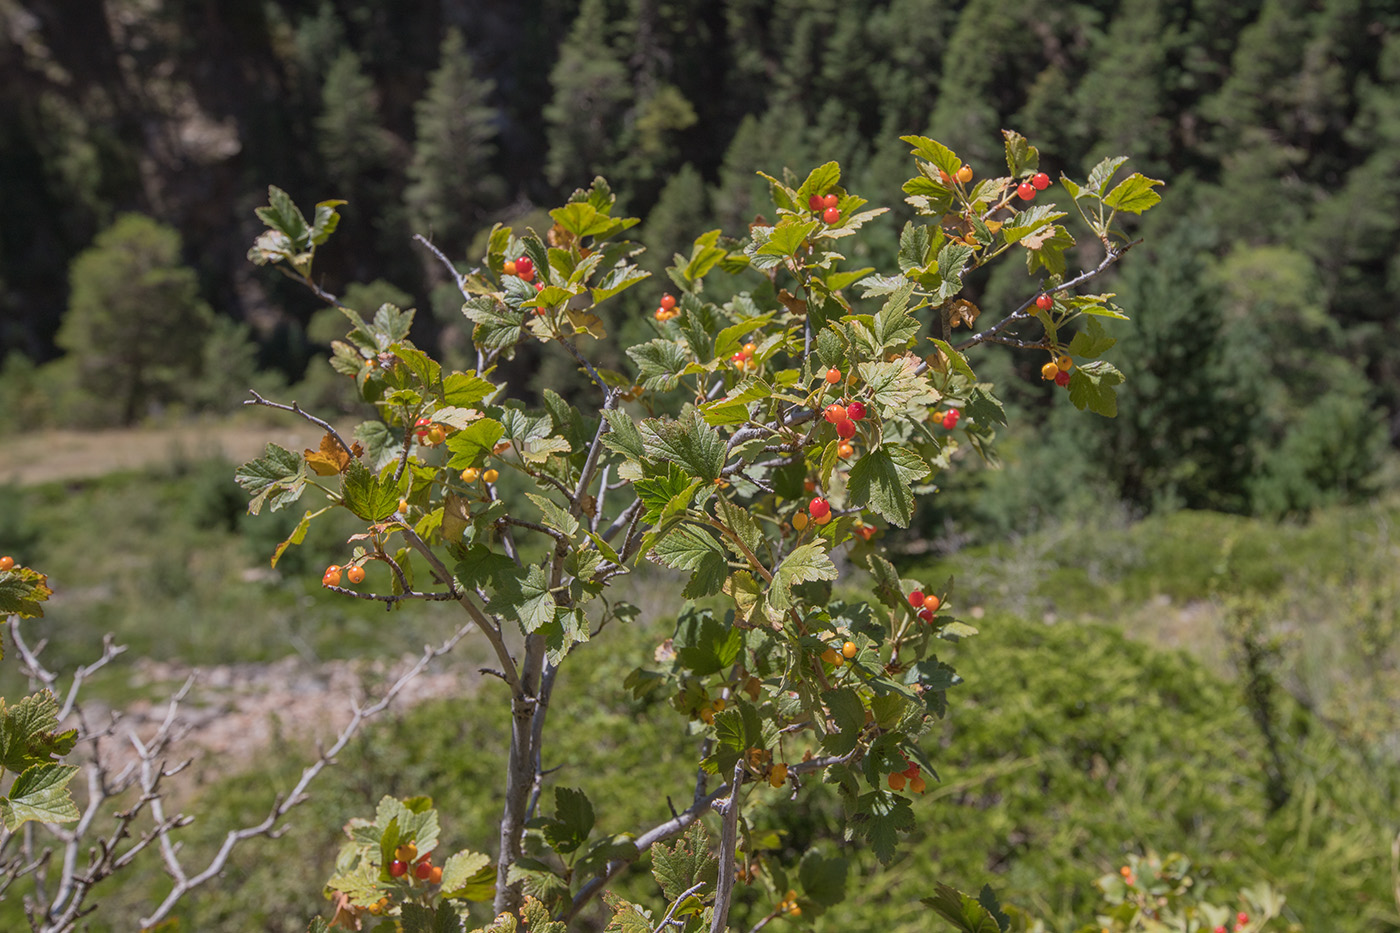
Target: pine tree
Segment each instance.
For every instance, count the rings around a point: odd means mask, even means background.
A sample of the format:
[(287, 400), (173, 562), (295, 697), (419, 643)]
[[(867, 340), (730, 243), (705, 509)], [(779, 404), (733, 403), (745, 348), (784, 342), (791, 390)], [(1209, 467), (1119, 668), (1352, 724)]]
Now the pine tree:
[(411, 223), (420, 232), (457, 249), (464, 247), (485, 210), (499, 203), (504, 194), (504, 181), (489, 170), (495, 150), (496, 110), (488, 104), (495, 82), (474, 78), (472, 61), (459, 30), (451, 29), (442, 42), (438, 69), (431, 74), (426, 94), (415, 105), (416, 137), (413, 158), (407, 170), (409, 182), (404, 195)]
[(628, 69), (614, 45), (605, 0), (584, 0), (551, 74), (554, 97), (544, 109), (549, 150), (546, 165), (546, 177), (554, 185), (578, 185), (609, 169), (616, 159), (633, 91)]
[(351, 200), (367, 190), (367, 176), (385, 167), (390, 150), (377, 114), (377, 97), (373, 82), (363, 69), (359, 58), (351, 49), (345, 49), (334, 60), (327, 72), (322, 94), (322, 111), (316, 120), (317, 142), (327, 177), (336, 186), (338, 196)]

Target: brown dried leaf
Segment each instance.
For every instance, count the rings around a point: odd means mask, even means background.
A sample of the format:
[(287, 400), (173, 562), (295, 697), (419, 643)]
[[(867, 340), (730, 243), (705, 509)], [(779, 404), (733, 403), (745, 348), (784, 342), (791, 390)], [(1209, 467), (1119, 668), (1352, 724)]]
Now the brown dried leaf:
[(344, 472), (352, 460), (363, 455), (363, 449), (358, 441), (353, 444), (349, 454), (329, 432), (323, 436), (318, 452), (307, 448), (303, 453), (308, 464), (317, 475), (329, 476)]
[(791, 313), (797, 316), (806, 316), (808, 312), (808, 304), (806, 300), (795, 296), (786, 289), (781, 289), (777, 296), (779, 300), (787, 309)]
[(956, 327), (964, 323), (970, 330), (980, 315), (980, 309), (973, 303), (965, 299), (959, 299), (952, 304), (949, 310), (950, 327)]

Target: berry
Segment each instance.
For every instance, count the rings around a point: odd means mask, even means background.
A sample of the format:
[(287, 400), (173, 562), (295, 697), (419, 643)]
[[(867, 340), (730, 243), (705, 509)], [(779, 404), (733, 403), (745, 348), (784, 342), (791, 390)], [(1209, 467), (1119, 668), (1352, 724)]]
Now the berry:
[(923, 608), (918, 611), (917, 616), (926, 623), (931, 624), (934, 619), (934, 613), (927, 608)]
[(768, 778), (770, 785), (775, 788), (780, 787), (785, 783), (787, 777), (788, 765), (781, 762), (774, 765), (771, 770)]
[(973, 177), (973, 171), (968, 165), (964, 164), (956, 171), (956, 177), (959, 182), (966, 183), (971, 181)]
[(809, 493), (816, 491), (816, 481), (810, 478), (805, 478), (803, 484), (804, 490)]
[(908, 762), (908, 765), (903, 773), (904, 773), (906, 777), (912, 778), (916, 776), (920, 773), (920, 766), (914, 762)]
[(1227, 927), (1223, 925), (1218, 925), (1214, 928), (1213, 933), (1228, 933)]
[(1071, 380), (1070, 374), (1067, 372), (1062, 370), (1056, 374), (1054, 381), (1057, 386), (1062, 387), (1068, 386)]
[(1050, 186), (1050, 178), (1045, 172), (1039, 172), (1031, 177), (1030, 182), (1036, 190), (1044, 190)]
[(745, 343), (741, 349), (741, 352), (747, 357), (751, 357), (755, 354), (757, 347), (755, 343), (750, 341)]
[(400, 860), (406, 863), (414, 861), (417, 857), (418, 853), (416, 845), (412, 843), (406, 843), (396, 847), (394, 854), (395, 859)]
[(851, 659), (855, 657), (858, 651), (858, 646), (853, 642), (847, 641), (843, 643), (841, 651), (842, 655), (847, 659)]
[(815, 519), (820, 520), (821, 518), (830, 514), (830, 507), (828, 501), (824, 498), (819, 496), (813, 498), (809, 504), (809, 513)]
[(832, 424), (836, 424), (847, 419), (848, 415), (848, 409), (840, 404), (833, 404), (828, 406), (824, 413), (825, 420)]
[(427, 880), (432, 873), (433, 867), (428, 859), (426, 855), (423, 860), (414, 865), (414, 876), (420, 880)]
[(11, 556), (7, 555), (0, 557), (0, 571), (10, 571), (15, 565), (15, 561)]
[(1067, 355), (1059, 355), (1055, 361), (1057, 368), (1063, 372), (1067, 372), (1073, 367), (1073, 360)]
[(420, 441), (425, 438), (432, 424), (431, 419), (425, 418), (419, 418), (415, 423), (415, 433)]
[(846, 413), (850, 420), (858, 422), (864, 419), (868, 413), (866, 407), (862, 402), (854, 401), (849, 404), (846, 409)]
[(950, 409), (944, 415), (942, 419), (943, 428), (950, 430), (955, 429), (960, 417), (960, 409)]
[(949, 176), (947, 172), (940, 168), (939, 171), (939, 177), (940, 181), (943, 185), (951, 187), (953, 179)]
[(822, 217), (824, 223), (831, 225), (837, 223), (840, 219), (841, 214), (839, 209), (835, 207), (830, 207), (823, 210)]
[(1042, 378), (1047, 381), (1055, 379), (1060, 371), (1054, 362), (1052, 361), (1044, 364), (1041, 369)]
[(913, 793), (922, 794), (926, 789), (926, 781), (919, 775), (915, 775), (909, 779), (909, 788)]
[(1037, 308), (1041, 310), (1048, 310), (1053, 306), (1054, 300), (1048, 293), (1043, 293), (1036, 298), (1035, 303)]
[(664, 308), (658, 307), (654, 312), (654, 318), (659, 322), (664, 322), (669, 319), (670, 316)]
[(348, 580), (352, 585), (359, 584), (365, 579), (366, 571), (362, 566), (354, 565), (346, 568), (345, 573)]
[(826, 525), (832, 520), (833, 516), (829, 511), (819, 517), (816, 517), (815, 520), (818, 525)]
[(836, 423), (836, 431), (839, 437), (843, 439), (848, 439), (856, 435), (857, 429), (853, 421), (846, 419)]
[(517, 262), (510, 260), (508, 260), (503, 263), (502, 271), (503, 275), (513, 276), (517, 274)]
[(1125, 878), (1131, 876), (1132, 872), (1131, 868), (1125, 865), (1121, 867), (1119, 871), (1121, 875)]
[(823, 210), (825, 206), (823, 195), (814, 194), (809, 197), (808, 203), (810, 210), (817, 211)]
[[(849, 443), (844, 441), (838, 445), (838, 456), (843, 459), (850, 458), (854, 453), (854, 447)], [(850, 422), (843, 422), (846, 424), (850, 424)]]
[(940, 598), (936, 595), (932, 594), (927, 594), (923, 601), (923, 607), (933, 612), (937, 612), (941, 604)]
[(438, 866), (432, 866), (430, 872), (428, 879), (429, 883), (433, 885), (439, 885), (442, 879), (443, 871), (442, 867)]
[(527, 281), (532, 279), (535, 271), (532, 260), (527, 257), (521, 257), (515, 261), (515, 274)]
[(826, 382), (834, 385), (842, 380), (842, 373), (837, 367), (830, 367), (825, 375)]
[(829, 193), (822, 198), (822, 206), (827, 209), (836, 208), (839, 204), (839, 197), (833, 193)]
[(915, 590), (910, 593), (908, 597), (911, 606), (917, 609), (924, 605), (925, 595), (921, 590)]
[(807, 527), (809, 520), (808, 515), (803, 512), (797, 512), (792, 519), (792, 525), (795, 530), (800, 532)]
[(1034, 199), (1038, 189), (1028, 182), (1022, 182), (1017, 189), (1017, 195), (1023, 200), (1029, 201)]
[(462, 480), (467, 483), (474, 483), (480, 478), (480, 470), (470, 467), (463, 470), (460, 475)]
[(409, 505), (408, 501), (405, 499), (400, 499), (398, 505), (398, 511), (401, 513), (405, 513), (408, 511)]
[(898, 791), (902, 791), (906, 783), (906, 779), (904, 773), (895, 772), (889, 774), (887, 779), (889, 787), (893, 790)]
[(1237, 922), (1241, 924), (1247, 924), (1250, 918), (1247, 912), (1242, 911), (1237, 914)]
[(323, 575), (323, 586), (339, 586), (341, 582), (342, 571), (338, 565), (329, 565)]
[(676, 299), (673, 295), (666, 293), (660, 298), (660, 307), (668, 311), (674, 308), (676, 304)]
[(876, 527), (859, 523), (854, 527), (854, 532), (867, 542), (873, 538), (876, 532)]
[(482, 474), (482, 478), (488, 483), (495, 483), (499, 477), (499, 472), (494, 469), (487, 469)]
[[(542, 292), (545, 286), (543, 282), (535, 282), (534, 287), (537, 292)], [(541, 308), (536, 308), (536, 313), (540, 315), (545, 314), (545, 309)]]
[(389, 871), (392, 877), (397, 878), (401, 877), (407, 873), (408, 869), (408, 864), (405, 860), (396, 859), (390, 862)]
[(843, 666), (844, 659), (835, 649), (828, 647), (821, 653), (821, 660), (825, 663), (835, 667)]

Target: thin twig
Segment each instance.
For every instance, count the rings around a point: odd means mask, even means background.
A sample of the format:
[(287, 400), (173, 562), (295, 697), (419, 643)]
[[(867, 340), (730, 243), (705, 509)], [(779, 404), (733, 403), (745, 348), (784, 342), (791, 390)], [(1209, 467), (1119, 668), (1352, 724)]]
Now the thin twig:
[(317, 425), (334, 438), (341, 447), (347, 456), (354, 457), (353, 449), (329, 423), (301, 409), (298, 403), (294, 401), (291, 405), (285, 405), (267, 400), (256, 391), (250, 389), (249, 391), (253, 398), (243, 402), (244, 405), (259, 405), (293, 413)]
[(727, 802), (718, 802), (715, 807), (722, 812), (721, 832), (718, 859), (718, 877), (710, 933), (722, 933), (726, 930), (735, 879), (735, 853), (737, 846), (737, 827), (740, 808), (740, 795), (745, 775), (742, 757), (736, 764), (730, 783), (731, 793)]

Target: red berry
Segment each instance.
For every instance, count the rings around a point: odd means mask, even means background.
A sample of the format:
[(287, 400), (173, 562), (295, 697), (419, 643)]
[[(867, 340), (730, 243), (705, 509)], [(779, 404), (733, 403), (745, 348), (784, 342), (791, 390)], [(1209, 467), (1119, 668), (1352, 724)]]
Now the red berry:
[(955, 428), (959, 419), (959, 409), (951, 409), (943, 415), (942, 423), (945, 429), (951, 430)]
[(842, 380), (842, 372), (837, 368), (833, 367), (828, 369), (825, 375), (826, 382), (830, 384), (836, 384)]
[(672, 295), (668, 293), (663, 295), (660, 301), (661, 308), (669, 310), (675, 307), (676, 303), (676, 298)]
[(839, 404), (832, 404), (825, 409), (824, 417), (829, 423), (836, 424), (847, 419), (848, 415), (847, 408)]
[(407, 873), (408, 865), (405, 861), (396, 859), (390, 862), (389, 871), (392, 877), (397, 878), (401, 877)]
[(515, 261), (516, 274), (527, 281), (533, 276), (534, 268), (532, 260), (527, 257), (521, 257)]
[(433, 866), (426, 856), (425, 858), (414, 865), (414, 875), (420, 880), (427, 880), (432, 873)]
[(814, 194), (809, 197), (808, 205), (810, 209), (814, 211), (819, 211), (825, 208), (823, 195)]
[(1022, 182), (1017, 189), (1017, 195), (1022, 199), (1028, 201), (1033, 200), (1036, 194), (1036, 188), (1028, 182)]
[(425, 438), (432, 426), (432, 421), (428, 418), (419, 418), (415, 423), (415, 433), (420, 441)]
[(1036, 307), (1041, 310), (1048, 310), (1053, 306), (1054, 300), (1048, 293), (1037, 296), (1035, 301)]
[(1222, 925), (1218, 925), (1214, 928), (1213, 933), (1228, 933), (1226, 926)]
[(862, 402), (856, 401), (850, 403), (846, 409), (847, 416), (853, 421), (861, 421), (866, 417), (867, 411), (866, 407)]
[(1062, 370), (1058, 372), (1054, 378), (1056, 385), (1060, 387), (1064, 387), (1068, 386), (1071, 380), (1070, 373)]
[(1030, 180), (1033, 187), (1038, 190), (1045, 190), (1050, 184), (1050, 178), (1045, 172), (1037, 172)]
[(918, 611), (917, 616), (926, 623), (932, 623), (934, 619), (934, 614), (931, 610), (924, 608)]
[[(534, 285), (536, 292), (542, 292), (545, 286), (543, 282), (536, 281)], [(543, 309), (537, 309), (537, 313), (543, 313)]]
[(845, 419), (836, 423), (836, 432), (841, 439), (848, 440), (856, 434), (857, 430), (855, 423), (849, 419)]
[(829, 225), (837, 223), (840, 219), (841, 214), (839, 209), (835, 207), (828, 207), (823, 211), (822, 218), (825, 223)]
[(1250, 918), (1247, 912), (1240, 911), (1237, 915), (1237, 922), (1241, 924), (1247, 924)]
[(924, 603), (925, 595), (921, 590), (915, 590), (910, 593), (908, 597), (911, 606), (917, 609), (917, 608), (922, 607)]
[(827, 209), (837, 208), (839, 204), (839, 197), (833, 193), (829, 193), (822, 198), (822, 206)]
[(828, 501), (822, 497), (814, 497), (809, 504), (809, 512), (813, 519), (819, 519), (830, 513), (830, 507)]
[(916, 776), (920, 773), (920, 766), (916, 763), (911, 762), (903, 773), (904, 773), (906, 777), (912, 778)]

